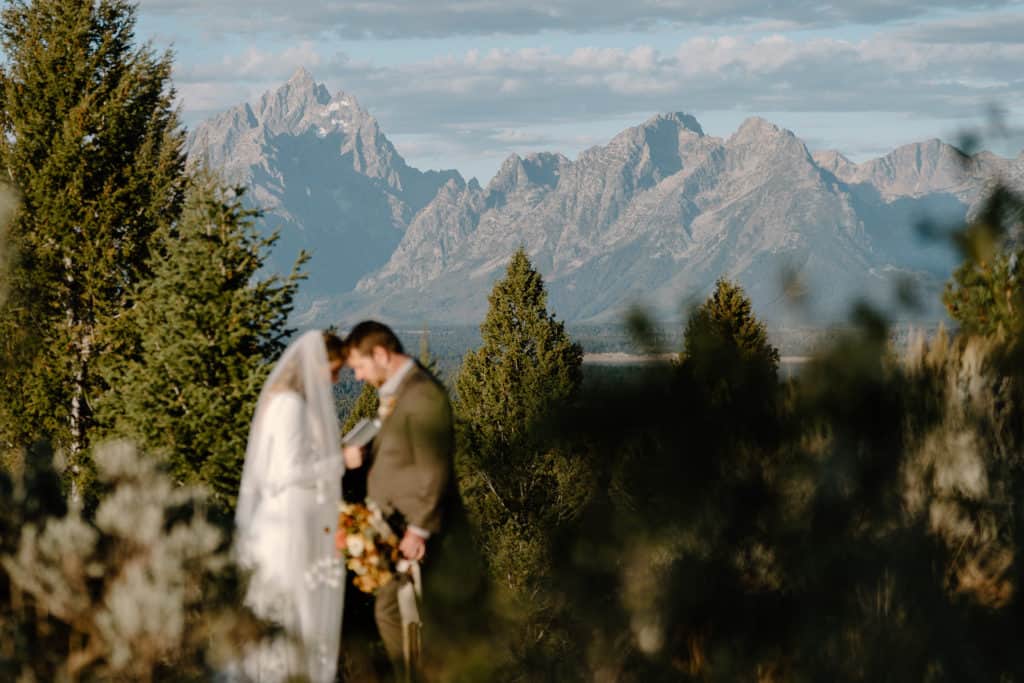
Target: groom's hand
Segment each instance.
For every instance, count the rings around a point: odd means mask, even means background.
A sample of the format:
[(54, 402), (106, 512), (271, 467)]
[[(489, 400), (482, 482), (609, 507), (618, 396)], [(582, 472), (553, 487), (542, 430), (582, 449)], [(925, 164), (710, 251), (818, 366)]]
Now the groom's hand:
[(347, 469), (355, 469), (361, 467), (363, 463), (363, 447), (347, 446), (342, 448), (342, 451), (345, 464)]
[(400, 552), (409, 560), (420, 560), (424, 558), (426, 547), (426, 542), (422, 537), (407, 529), (399, 545)]

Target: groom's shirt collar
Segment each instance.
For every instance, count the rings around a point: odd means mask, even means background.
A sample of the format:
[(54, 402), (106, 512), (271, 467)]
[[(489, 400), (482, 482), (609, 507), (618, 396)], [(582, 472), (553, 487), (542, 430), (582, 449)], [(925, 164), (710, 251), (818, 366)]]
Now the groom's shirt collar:
[(412, 358), (408, 358), (404, 364), (378, 389), (379, 396), (390, 396), (395, 394), (404, 379), (415, 366), (415, 362)]

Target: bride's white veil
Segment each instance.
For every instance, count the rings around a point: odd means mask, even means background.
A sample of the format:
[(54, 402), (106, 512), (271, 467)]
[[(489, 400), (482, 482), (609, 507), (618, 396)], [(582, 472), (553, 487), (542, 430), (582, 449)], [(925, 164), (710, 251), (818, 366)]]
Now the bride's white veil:
[(301, 473), (302, 479), (296, 482), (273, 482), (278, 486), (290, 483), (317, 483), (317, 496), (336, 501), (340, 495), (340, 477), (344, 470), (341, 454), (338, 419), (331, 384), (328, 358), (322, 332), (315, 330), (305, 333), (289, 345), (271, 372), (260, 393), (250, 430), (236, 511), (236, 528), (243, 537), (250, 530), (255, 508), (259, 501), (260, 492), (268, 482), (264, 481), (265, 465), (260, 450), (268, 405), (272, 396), (279, 391), (294, 391), (304, 398), (312, 449), (311, 460)]
[[(333, 680), (340, 638), (344, 585), (344, 566), (333, 548), (343, 470), (338, 420), (331, 384), (329, 364), (322, 331), (310, 331), (297, 338), (285, 351), (266, 380), (258, 400), (250, 430), (235, 518), (236, 524), (235, 553), (241, 565), (253, 568), (256, 555), (264, 557), (278, 549), (267, 547), (266, 524), (282, 524), (280, 517), (269, 523), (259, 513), (262, 500), (295, 485), (307, 493), (316, 523), (310, 523), (309, 512), (287, 509), (294, 519), (283, 523), (303, 534), (303, 544), (317, 560), (311, 563), (306, 559), (284, 560), (287, 567), (286, 585), (291, 587), (300, 623), (285, 625), (303, 640), (305, 651), (305, 673), (312, 681)], [(267, 444), (273, 442), (274, 419), (269, 408), (273, 398), (282, 391), (296, 394), (303, 399), (303, 418), (310, 447), (288, 468), (270, 467), (275, 454)], [(251, 585), (248, 600), (266, 601), (259, 586)]]

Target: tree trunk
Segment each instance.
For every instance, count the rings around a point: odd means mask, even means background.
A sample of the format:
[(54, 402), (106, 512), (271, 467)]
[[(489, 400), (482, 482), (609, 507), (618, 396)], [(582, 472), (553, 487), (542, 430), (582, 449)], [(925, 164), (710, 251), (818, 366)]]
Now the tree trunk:
[(77, 364), (71, 398), (69, 455), (72, 471), (71, 496), (73, 503), (81, 503), (81, 493), (79, 479), (81, 472), (81, 460), (88, 445), (87, 434), (90, 418), (90, 412), (86, 394), (89, 365), (91, 359), (92, 331), (88, 330), (82, 336), (78, 344)]

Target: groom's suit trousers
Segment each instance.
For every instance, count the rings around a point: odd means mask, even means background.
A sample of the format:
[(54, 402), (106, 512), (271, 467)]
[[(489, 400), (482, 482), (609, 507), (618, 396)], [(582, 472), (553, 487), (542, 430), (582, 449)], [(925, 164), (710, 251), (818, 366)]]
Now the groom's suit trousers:
[[(392, 396), (393, 408), (373, 441), (370, 467), (367, 480), (367, 497), (377, 503), (387, 515), (398, 512), (404, 523), (430, 533), (423, 572), (429, 572), (433, 554), (438, 551), (438, 540), (454, 486), (453, 468), (454, 426), (450, 403), (445, 388), (418, 363), (406, 376)], [(399, 667), (404, 660), (402, 622), (398, 602), (398, 581), (393, 581), (379, 589), (375, 597), (375, 618), (390, 659)]]
[(374, 608), (375, 620), (389, 658), (398, 672), (404, 668), (404, 652), (403, 625), (399, 606), (398, 591), (403, 582), (410, 580), (406, 575), (390, 582), (378, 590), (375, 596)]

